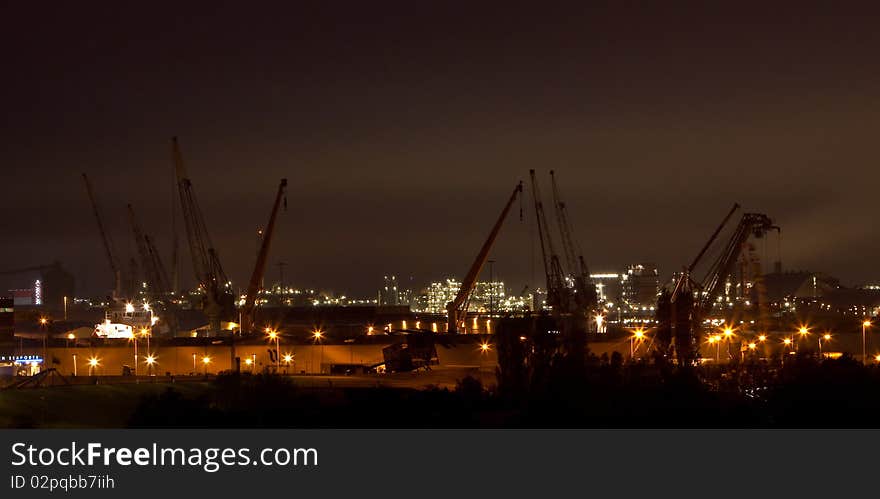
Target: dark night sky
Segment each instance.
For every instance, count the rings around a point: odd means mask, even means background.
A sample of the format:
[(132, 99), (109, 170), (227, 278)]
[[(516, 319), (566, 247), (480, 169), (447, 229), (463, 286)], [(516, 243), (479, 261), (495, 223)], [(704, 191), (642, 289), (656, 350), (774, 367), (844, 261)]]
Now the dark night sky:
[[(784, 266), (825, 271), (852, 285), (879, 279), (880, 237), (872, 230), (877, 211), (877, 133), (880, 116), (880, 36), (874, 12), (799, 1), (798, 6), (658, 2), (653, 8), (612, 1), (613, 7), (535, 3), (531, 8), (459, 2), (288, 2), (275, 7), (247, 2), (142, 3), (140, 9), (115, 3), (75, 2), (21, 5), (0, 11), (4, 134), (2, 140), (4, 203), (0, 268), (15, 268), (59, 260), (76, 273), (82, 291), (94, 293), (109, 289), (111, 281), (79, 173), (89, 172), (117, 248), (126, 253), (134, 249), (123, 212), (126, 201), (134, 204), (145, 226), (167, 250), (172, 176), (168, 138), (178, 134), (208, 225), (231, 279), (244, 286), (256, 248), (254, 229), (265, 223), (279, 177), (289, 177), (289, 210), (282, 218), (270, 261), (285, 260), (287, 282), (361, 294), (373, 293), (385, 273), (397, 273), (419, 284), (450, 274), (463, 275), (515, 183), (536, 167), (548, 195), (547, 169), (556, 169), (588, 262), (597, 272), (637, 261), (657, 261), (665, 276), (691, 259), (733, 202), (770, 215), (783, 227)], [(517, 289), (532, 278), (529, 223), (519, 224), (514, 212), (497, 244), (495, 271)]]

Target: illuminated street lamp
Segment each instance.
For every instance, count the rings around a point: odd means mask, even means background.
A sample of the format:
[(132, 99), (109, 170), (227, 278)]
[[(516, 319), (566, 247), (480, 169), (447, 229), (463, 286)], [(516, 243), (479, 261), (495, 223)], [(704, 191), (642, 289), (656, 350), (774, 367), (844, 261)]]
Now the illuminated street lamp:
[[(147, 356), (151, 357), (153, 355), (151, 351), (150, 344), (151, 333), (150, 329), (144, 328), (140, 328), (140, 335), (146, 339), (147, 352)], [(147, 304), (144, 305), (147, 307)]]
[(89, 366), (89, 375), (92, 376), (94, 368), (98, 367), (100, 364), (100, 362), (98, 358), (93, 356), (93, 357), (89, 358), (88, 362)]
[(707, 340), (710, 345), (715, 344), (716, 346), (716, 363), (720, 363), (720, 339), (721, 338), (716, 335), (711, 335), (713, 336), (709, 336), (708, 340)]
[(866, 345), (866, 329), (872, 325), (871, 321), (866, 319), (862, 324), (862, 354), (863, 364), (867, 364)]
[(727, 341), (727, 347), (728, 359), (732, 358), (730, 348), (731, 340), (734, 334), (734, 330), (730, 326), (726, 326), (723, 330), (724, 337)]
[(44, 317), (40, 317), (39, 322), (41, 326), (43, 333), (42, 337), (43, 347), (43, 352), (42, 356), (43, 360), (43, 368), (44, 370), (46, 365), (47, 351), (47, 341), (48, 333), (47, 329), (48, 319)]
[(153, 366), (156, 362), (155, 357), (152, 355), (147, 355), (145, 359), (145, 363), (147, 364), (148, 368), (148, 376), (152, 376), (152, 370)]
[(640, 343), (644, 340), (645, 336), (645, 331), (640, 328), (635, 330), (630, 338), (630, 359), (632, 360), (639, 347)]
[(206, 378), (208, 374), (208, 366), (212, 361), (211, 357), (207, 355), (206, 355), (202, 357), (202, 362), (204, 366), (204, 370), (205, 376)]
[(490, 344), (486, 341), (481, 342), (479, 347), (480, 355), (480, 377), (484, 376), (483, 375), (484, 367), (484, 361), (487, 356), (490, 349)]
[(288, 353), (284, 355), (283, 359), (286, 365), (286, 374), (288, 374), (290, 365), (292, 363), (293, 359), (293, 355), (289, 353)]
[[(789, 355), (791, 353), (791, 349), (792, 339), (790, 338), (784, 338), (783, 340), (783, 344), (787, 347)], [(782, 363), (784, 363), (785, 355), (781, 355)]]
[(313, 335), (314, 341), (320, 343), (319, 373), (323, 373), (322, 365), (323, 367), (323, 352), (324, 348), (322, 340), (323, 336), (323, 331), (317, 329), (313, 331)]
[(823, 342), (823, 341), (827, 342), (831, 340), (832, 336), (829, 332), (824, 334), (818, 338), (818, 344), (820, 360), (823, 356), (822, 348)]
[(138, 364), (138, 347), (137, 336), (133, 333), (128, 337), (129, 341), (133, 341), (134, 351), (134, 373), (135, 379), (137, 382), (137, 378), (138, 370), (137, 368)]
[(799, 348), (800, 340), (803, 340), (809, 333), (809, 328), (807, 328), (807, 327), (803, 325), (799, 327), (798, 331), (797, 331), (800, 336), (798, 341), (795, 344), (796, 350), (799, 351)]
[(280, 367), (279, 341), (279, 336), (277, 332), (267, 327), (266, 330), (269, 340), (275, 342), (275, 352), (276, 374)]

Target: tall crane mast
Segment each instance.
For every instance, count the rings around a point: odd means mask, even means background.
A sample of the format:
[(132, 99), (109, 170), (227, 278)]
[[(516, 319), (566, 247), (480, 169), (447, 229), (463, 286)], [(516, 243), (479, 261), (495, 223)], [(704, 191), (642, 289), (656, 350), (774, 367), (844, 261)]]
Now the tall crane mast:
[(95, 196), (90, 181), (84, 172), (82, 176), (98, 227), (102, 242), (111, 271), (114, 277), (114, 286), (112, 296), (114, 301), (118, 300), (122, 298), (122, 276), (116, 259), (102, 221)]
[(550, 173), (552, 188), (552, 193), (556, 216), (568, 267), (574, 281), (575, 299), (579, 312), (588, 316), (596, 304), (596, 290), (592, 283), (588, 269), (583, 256), (583, 252), (573, 235), (573, 230), (569, 219), (566, 205), (561, 199), (553, 169)]
[(149, 295), (153, 298), (160, 299), (164, 299), (170, 291), (168, 276), (157, 250), (150, 237), (143, 232), (131, 204), (127, 204), (127, 208), (130, 224), (146, 279), (149, 287)]
[(149, 235), (144, 235), (145, 242), (151, 263), (151, 265), (155, 270), (157, 277), (157, 292), (168, 299), (171, 300), (168, 296), (172, 291), (167, 271), (156, 247)]
[(136, 249), (141, 260), (141, 264), (148, 287), (148, 296), (153, 296), (157, 293), (162, 293), (159, 289), (159, 278), (155, 269), (147, 247), (145, 238), (137, 219), (131, 204), (127, 204), (127, 212), (132, 232), (135, 242)]
[(127, 206), (130, 223), (144, 272), (148, 285), (147, 295), (153, 303), (153, 307), (161, 305), (164, 312), (162, 316), (167, 327), (167, 332), (173, 336), (178, 330), (178, 309), (170, 293), (170, 287), (168, 275), (157, 249), (150, 236), (143, 232), (131, 204)]
[(447, 304), (447, 333), (456, 334), (460, 325), (460, 318), (463, 318), (467, 311), (467, 303), (479, 276), (503, 224), (515, 200), (522, 191), (522, 182), (520, 182), (514, 190), (496, 222), (462, 282), (461, 288), (455, 298)]
[(565, 314), (569, 312), (570, 306), (564, 279), (564, 272), (555, 249), (544, 211), (539, 187), (534, 169), (530, 169), (530, 175), (533, 200), (535, 209), (547, 289), (547, 302), (555, 313)]
[(178, 181), (181, 209), (187, 232), (187, 238), (193, 263), (194, 274), (205, 296), (203, 310), (208, 319), (210, 334), (218, 334), (221, 329), (221, 319), (223, 315), (231, 313), (234, 299), (231, 293), (230, 284), (210, 237), (193, 189), (192, 183), (187, 174), (176, 136), (172, 140), (172, 152)]
[(250, 333), (254, 332), (255, 319), (254, 315), (256, 298), (265, 272), (269, 250), (273, 236), (277, 214), (283, 198), (286, 209), (286, 194), (287, 179), (281, 179), (270, 216), (268, 224), (263, 234), (264, 234), (260, 248), (247, 290), (244, 304), (241, 310), (241, 331), (245, 331)]

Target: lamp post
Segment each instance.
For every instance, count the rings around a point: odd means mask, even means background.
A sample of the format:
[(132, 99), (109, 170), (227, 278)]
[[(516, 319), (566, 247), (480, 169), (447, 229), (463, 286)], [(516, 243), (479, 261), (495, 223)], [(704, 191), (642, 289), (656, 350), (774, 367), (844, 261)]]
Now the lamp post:
[(133, 341), (134, 349), (134, 373), (135, 379), (137, 382), (138, 368), (138, 348), (137, 335), (133, 333), (128, 340)]
[(269, 339), (275, 342), (275, 355), (276, 373), (278, 373), (280, 369), (279, 341), (278, 333), (270, 328), (267, 327), (266, 330)]
[(862, 355), (863, 365), (867, 365), (866, 344), (866, 329), (872, 325), (871, 321), (865, 319), (862, 324)]
[(715, 344), (716, 346), (716, 363), (717, 365), (720, 361), (719, 357), (720, 353), (720, 348), (719, 339), (716, 335), (712, 335), (711, 337), (710, 335), (707, 341), (711, 345)]
[(77, 355), (75, 352), (73, 355), (72, 353), (73, 361), (73, 376), (76, 377), (77, 375)]
[(823, 357), (823, 339), (825, 342), (830, 341), (832, 337), (830, 333), (826, 333), (818, 338), (818, 344), (820, 361)]
[(640, 328), (635, 330), (630, 338), (630, 360), (633, 361), (635, 353), (637, 352), (640, 345), (645, 336), (645, 331)]
[[(790, 354), (791, 350), (791, 346), (792, 340), (789, 338), (785, 338), (784, 340), (783, 338), (783, 343), (787, 348), (788, 352), (786, 353)], [(785, 355), (780, 356), (782, 360), (782, 364), (784, 364)]]
[(208, 373), (208, 366), (211, 362), (211, 360), (210, 356), (206, 355), (202, 358), (202, 361), (204, 365), (204, 374), (207, 379)]
[(322, 364), (323, 366), (323, 342), (321, 341), (324, 333), (320, 330), (316, 330), (312, 333), (316, 342), (320, 343), (320, 350), (319, 369), (319, 373), (323, 373)]
[(796, 351), (799, 351), (799, 345), (802, 340), (806, 338), (809, 333), (809, 328), (805, 326), (800, 326), (797, 332), (800, 336), (795, 344), (795, 347)]
[(43, 332), (42, 337), (43, 350), (42, 359), (42, 369), (40, 370), (45, 370), (46, 366), (47, 348), (47, 339), (48, 331), (47, 329), (48, 319), (42, 316), (39, 320), (42, 332)]
[(152, 354), (148, 354), (145, 359), (145, 363), (147, 364), (148, 368), (148, 376), (152, 376), (152, 369), (155, 362), (155, 358)]
[(484, 357), (487, 357), (489, 352), (490, 348), (488, 341), (483, 341), (480, 345), (480, 370), (479, 375), (482, 382), (484, 368)]
[(92, 376), (95, 368), (99, 366), (100, 363), (98, 358), (94, 356), (90, 358), (88, 362), (89, 366), (89, 376)]
[(726, 326), (723, 331), (724, 336), (727, 342), (727, 346), (728, 360), (732, 359), (732, 355), (730, 349), (731, 340), (734, 333), (732, 327)]

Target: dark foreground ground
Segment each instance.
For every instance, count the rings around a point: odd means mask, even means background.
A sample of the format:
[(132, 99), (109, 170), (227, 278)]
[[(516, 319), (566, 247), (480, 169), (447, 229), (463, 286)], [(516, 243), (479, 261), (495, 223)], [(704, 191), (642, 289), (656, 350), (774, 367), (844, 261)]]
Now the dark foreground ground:
[(221, 376), (212, 380), (64, 386), (0, 391), (0, 427), (356, 427), (360, 428), (405, 427), (582, 427), (586, 428), (725, 427), (880, 427), (880, 367), (864, 367), (849, 358), (820, 362), (805, 357), (780, 370), (764, 364), (741, 365), (714, 371), (686, 372), (676, 371), (660, 372), (651, 366), (605, 363), (578, 377), (567, 377), (528, 389), (486, 388), (478, 378), (467, 377), (455, 383), (416, 387), (427, 378), (400, 377), (401, 381), (384, 387), (360, 378), (312, 378), (302, 380), (266, 375)]

